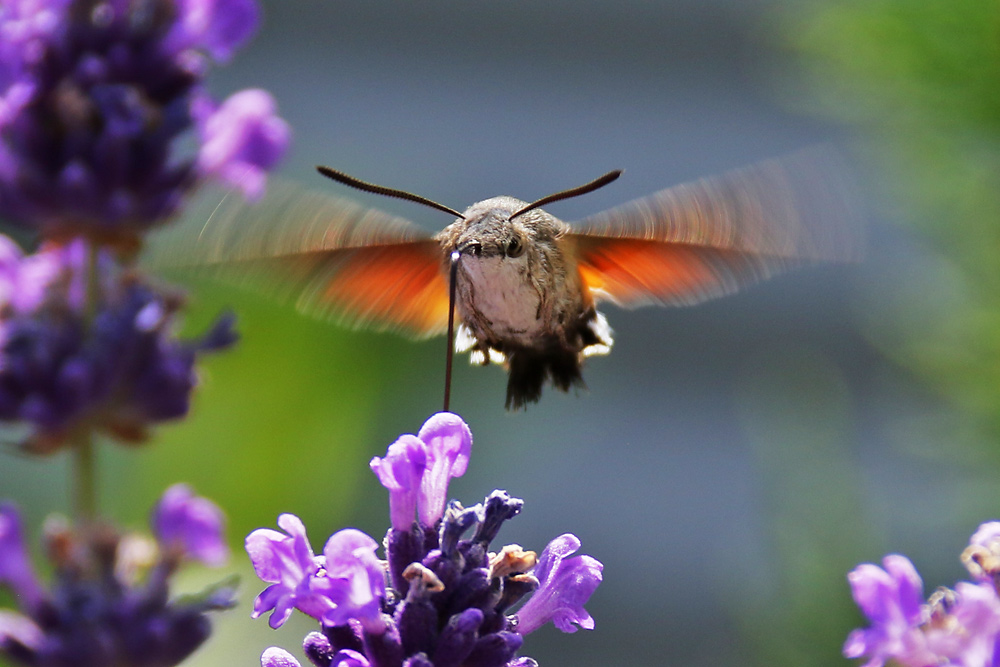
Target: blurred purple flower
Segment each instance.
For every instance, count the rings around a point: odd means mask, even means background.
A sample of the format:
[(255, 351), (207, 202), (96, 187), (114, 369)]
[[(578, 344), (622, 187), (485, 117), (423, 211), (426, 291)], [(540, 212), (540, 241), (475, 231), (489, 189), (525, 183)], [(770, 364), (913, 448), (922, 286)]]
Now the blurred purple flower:
[(37, 609), (43, 598), (42, 590), (31, 565), (24, 539), (23, 529), (19, 515), (12, 505), (5, 503), (0, 505), (0, 585), (6, 586), (13, 592), (22, 608), (27, 609)]
[[(443, 507), (449, 479), (465, 473), (472, 444), (471, 432), (458, 415), (442, 412), (431, 417), (416, 436), (404, 434), (389, 447), (385, 457), (372, 459), (370, 467), (389, 491), (392, 525), (385, 538), (386, 562), (376, 558), (377, 541), (355, 529), (343, 529), (328, 539), (323, 558), (313, 556), (300, 523), (286, 528), (292, 537), (266, 530), (254, 531), (247, 540), (247, 550), (261, 579), (273, 584), (260, 595), (253, 616), (274, 608), (271, 626), (281, 625), (295, 607), (322, 621), (320, 631), (307, 635), (302, 648), (313, 664), (364, 667), (371, 665), (494, 667), (530, 667), (534, 660), (515, 657), (527, 632), (550, 620), (566, 632), (593, 627), (593, 620), (583, 607), (601, 580), (602, 564), (587, 556), (569, 557), (581, 544), (569, 533), (554, 540), (537, 560), (534, 553), (511, 544), (492, 554), (489, 547), (504, 522), (518, 515), (524, 502), (496, 490), (482, 503), (466, 509), (455, 500)], [(263, 667), (285, 667), (298, 663), (286, 652), (273, 648), (262, 657)], [(506, 611), (538, 589), (516, 618)]]
[(198, 158), (198, 167), (203, 174), (218, 177), (229, 186), (240, 188), (247, 199), (255, 201), (263, 195), (267, 171), (276, 165), (289, 141), (290, 131), (287, 124), (277, 116), (274, 99), (263, 90), (253, 89), (234, 94), (220, 106), (207, 113), (200, 123), (203, 143)]
[(60, 15), (69, 0), (8, 0), (0, 5), (0, 129), (12, 119), (29, 100), (36, 86), (35, 81), (29, 75), (30, 68), (37, 65), (44, 51), (44, 44), (60, 26)]
[(48, 520), (45, 531), (46, 550), (55, 574), (49, 591), (43, 590), (30, 572), (17, 512), (9, 506), (0, 507), (0, 584), (13, 591), (20, 613), (0, 609), (0, 656), (17, 664), (46, 666), (63, 665), (128, 665), (132, 667), (168, 667), (184, 660), (209, 636), (210, 628), (207, 612), (232, 607), (235, 589), (231, 583), (221, 583), (182, 600), (170, 600), (169, 580), (177, 564), (167, 553), (152, 561), (136, 559), (126, 545), (129, 539), (106, 524), (98, 530), (78, 530), (60, 520)]
[(322, 560), (315, 556), (307, 538), (305, 527), (295, 515), (285, 513), (279, 516), (278, 524), (287, 534), (269, 529), (257, 529), (246, 538), (245, 547), (258, 577), (271, 584), (255, 600), (252, 619), (270, 611), (269, 625), (273, 628), (278, 628), (286, 621), (295, 608), (319, 620), (333, 607), (333, 602), (322, 593), (313, 589), (313, 578), (321, 568)]
[(180, 483), (169, 487), (154, 508), (152, 520), (153, 531), (163, 550), (196, 560), (211, 566), (222, 566), (228, 561), (229, 551), (224, 539), (224, 514), (211, 500), (195, 495), (188, 485)]
[(872, 624), (871, 628), (854, 630), (849, 636), (844, 647), (844, 655), (849, 658), (868, 657), (868, 667), (877, 667), (892, 657), (903, 655), (919, 655), (923, 649), (922, 637), (917, 629), (925, 619), (923, 584), (911, 562), (902, 555), (888, 555), (883, 560), (884, 569), (872, 564), (861, 564), (848, 575), (855, 601)]
[[(64, 245), (51, 244), (35, 255), (24, 257), (5, 238), (0, 243), (0, 420), (30, 426), (30, 432), (22, 445), (34, 452), (49, 452), (63, 445), (74, 427), (84, 421), (128, 443), (145, 440), (149, 425), (185, 416), (196, 380), (194, 361), (200, 353), (226, 347), (235, 340), (232, 317), (224, 315), (202, 339), (184, 342), (173, 337), (174, 320), (182, 301), (175, 295), (160, 293), (117, 268), (107, 253), (91, 251), (81, 239)], [(87, 307), (88, 271), (96, 271), (93, 307)], [(91, 253), (95, 255), (94, 267), (89, 266)]]
[[(263, 91), (238, 92), (215, 111), (203, 84), (208, 57), (225, 61), (254, 31), (260, 15), (254, 0), (15, 0), (0, 10), (0, 216), (52, 238), (83, 235), (133, 250), (138, 233), (173, 216), (186, 196), (206, 177), (218, 176), (230, 184), (238, 182), (247, 195), (260, 196), (265, 170), (272, 168), (288, 144), (288, 127), (275, 113), (273, 100)], [(203, 146), (188, 155), (179, 147), (187, 136), (195, 136)]]
[(551, 620), (559, 630), (569, 633), (577, 632), (574, 623), (585, 629), (593, 629), (594, 621), (584, 606), (602, 580), (603, 565), (595, 559), (585, 555), (567, 558), (581, 547), (580, 540), (574, 535), (567, 533), (551, 541), (542, 552), (534, 569), (531, 574), (539, 580), (539, 587), (517, 614), (519, 621), (516, 632), (526, 635)]
[[(923, 629), (928, 651), (937, 664), (954, 664), (969, 667), (996, 665), (996, 652), (1000, 629), (1000, 601), (994, 588), (990, 585), (959, 582), (955, 587), (953, 594), (947, 592), (931, 598), (930, 609), (930, 620)], [(926, 655), (918, 655), (922, 661)]]
[[(854, 598), (870, 623), (870, 627), (851, 631), (842, 650), (847, 658), (865, 658), (864, 667), (880, 667), (890, 662), (905, 667), (925, 667), (929, 665), (960, 665), (964, 667), (987, 667), (997, 664), (1000, 635), (1000, 600), (993, 582), (980, 577), (980, 583), (959, 582), (953, 590), (941, 588), (925, 602), (921, 580), (911, 562), (902, 555), (889, 555), (884, 558), (882, 568), (872, 564), (861, 564), (848, 575)], [(991, 543), (996, 536), (996, 525), (984, 524), (973, 538), (970, 547), (979, 549)]]

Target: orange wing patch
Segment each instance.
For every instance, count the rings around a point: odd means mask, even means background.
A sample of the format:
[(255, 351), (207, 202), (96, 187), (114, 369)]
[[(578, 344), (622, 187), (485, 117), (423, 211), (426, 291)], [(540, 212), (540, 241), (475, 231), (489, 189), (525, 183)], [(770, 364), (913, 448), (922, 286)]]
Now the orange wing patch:
[(579, 270), (582, 280), (597, 300), (606, 299), (626, 308), (652, 304), (667, 305), (692, 305), (708, 299), (732, 293), (745, 286), (764, 279), (780, 271), (801, 263), (794, 258), (757, 255), (734, 250), (637, 239), (587, 236), (576, 236)]
[(409, 243), (367, 247), (334, 251), (320, 261), (298, 299), (297, 307), (304, 312), (332, 319), (351, 327), (396, 331), (415, 338), (423, 338), (444, 333), (448, 315), (448, 287), (442, 268), (439, 244), (435, 240)]

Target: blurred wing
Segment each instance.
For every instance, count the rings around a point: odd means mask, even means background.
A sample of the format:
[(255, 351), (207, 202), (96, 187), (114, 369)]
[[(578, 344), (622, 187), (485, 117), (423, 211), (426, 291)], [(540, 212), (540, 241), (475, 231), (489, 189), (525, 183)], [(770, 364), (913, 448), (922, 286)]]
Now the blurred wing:
[(299, 311), (353, 327), (395, 331), (417, 339), (443, 333), (447, 325), (448, 293), (439, 244), (424, 231), (404, 219), (342, 199), (309, 192), (282, 182), (269, 186), (269, 194), (258, 206), (226, 201), (211, 214), (203, 227), (170, 228), (156, 238), (146, 265), (187, 268), (251, 287), (283, 300), (294, 300)]
[(597, 299), (608, 299), (627, 308), (649, 304), (688, 305), (732, 292), (791, 268), (820, 262), (857, 261), (862, 254), (862, 236), (852, 188), (846, 178), (846, 169), (829, 150), (815, 149), (754, 165), (719, 176), (673, 187), (587, 218), (575, 227), (573, 234), (581, 276)]

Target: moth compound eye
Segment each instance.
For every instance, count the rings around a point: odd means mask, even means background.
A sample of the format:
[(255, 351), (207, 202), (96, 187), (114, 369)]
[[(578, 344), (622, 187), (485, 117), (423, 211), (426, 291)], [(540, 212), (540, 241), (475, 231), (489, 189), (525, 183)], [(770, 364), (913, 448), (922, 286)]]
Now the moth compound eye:
[(524, 253), (524, 245), (519, 241), (517, 237), (512, 237), (506, 245), (505, 250), (506, 257), (514, 258), (518, 257)]

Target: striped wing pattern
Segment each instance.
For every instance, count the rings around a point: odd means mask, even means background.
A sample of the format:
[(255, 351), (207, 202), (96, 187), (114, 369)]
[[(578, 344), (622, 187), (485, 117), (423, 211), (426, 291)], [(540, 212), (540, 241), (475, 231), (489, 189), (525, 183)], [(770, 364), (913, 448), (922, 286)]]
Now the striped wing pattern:
[(310, 192), (283, 182), (269, 186), (269, 194), (258, 206), (235, 203), (220, 206), (201, 229), (162, 234), (156, 255), (149, 263), (189, 268), (250, 287), (285, 301), (293, 300), (301, 312), (352, 327), (391, 331), (419, 339), (443, 333), (447, 325), (448, 289), (442, 270), (441, 247), (428, 233), (406, 220), (348, 200)]
[(862, 246), (859, 220), (845, 169), (828, 150), (818, 149), (760, 163), (719, 176), (672, 187), (590, 217), (574, 227), (573, 239), (582, 278), (598, 299), (606, 299), (628, 308), (649, 304), (688, 305), (730, 293), (793, 267), (822, 262), (859, 260)]

